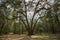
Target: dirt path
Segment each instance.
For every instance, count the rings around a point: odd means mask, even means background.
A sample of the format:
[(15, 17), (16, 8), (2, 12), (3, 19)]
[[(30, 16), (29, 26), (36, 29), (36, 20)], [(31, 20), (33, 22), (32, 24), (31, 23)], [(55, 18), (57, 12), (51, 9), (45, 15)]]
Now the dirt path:
[(34, 35), (30, 37), (25, 35), (2, 35), (4, 36), (0, 36), (0, 40), (56, 40), (60, 40), (60, 38), (58, 39), (57, 36), (50, 36), (46, 35), (48, 36), (44, 35)]
[(21, 40), (26, 36), (24, 35), (2, 35), (4, 36), (0, 36), (0, 40)]

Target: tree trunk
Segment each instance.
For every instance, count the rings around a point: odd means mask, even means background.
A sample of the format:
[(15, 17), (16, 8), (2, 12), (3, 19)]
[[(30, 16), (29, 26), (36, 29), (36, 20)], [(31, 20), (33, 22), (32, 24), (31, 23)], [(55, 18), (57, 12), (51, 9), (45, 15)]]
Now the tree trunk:
[(29, 36), (34, 35), (33, 31), (34, 30), (30, 29), (29, 28), (28, 33)]

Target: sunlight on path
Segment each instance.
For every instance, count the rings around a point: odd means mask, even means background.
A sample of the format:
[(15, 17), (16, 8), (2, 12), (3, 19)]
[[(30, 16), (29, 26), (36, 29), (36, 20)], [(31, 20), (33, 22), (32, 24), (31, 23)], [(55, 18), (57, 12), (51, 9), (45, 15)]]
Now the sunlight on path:
[(49, 36), (31, 36), (31, 38), (49, 38)]

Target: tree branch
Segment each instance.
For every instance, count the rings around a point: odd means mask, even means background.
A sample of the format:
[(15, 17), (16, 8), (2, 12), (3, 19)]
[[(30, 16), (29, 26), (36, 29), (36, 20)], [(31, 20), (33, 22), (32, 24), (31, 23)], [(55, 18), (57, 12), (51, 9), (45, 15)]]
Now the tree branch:
[(21, 20), (25, 26), (26, 30), (28, 29), (27, 24), (24, 22), (25, 21), (21, 19)]
[(39, 19), (43, 17), (44, 16), (40, 17), (39, 17), (35, 22), (32, 29), (33, 29), (33, 32)]
[(34, 16), (36, 15), (36, 11), (37, 7), (39, 4), (40, 0), (39, 0), (37, 4), (36, 5), (33, 16), (31, 22), (31, 28), (32, 28)]
[(26, 17), (26, 21), (29, 27), (29, 24), (27, 16), (27, 5), (25, 1), (26, 0), (24, 0), (25, 8)]

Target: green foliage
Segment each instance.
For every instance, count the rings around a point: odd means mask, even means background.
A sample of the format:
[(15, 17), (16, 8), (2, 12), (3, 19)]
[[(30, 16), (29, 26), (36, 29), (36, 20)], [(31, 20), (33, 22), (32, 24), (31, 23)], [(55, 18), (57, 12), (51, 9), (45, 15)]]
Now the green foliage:
[(4, 26), (6, 27), (3, 27), (2, 33), (4, 34), (8, 34), (10, 32), (10, 28), (8, 26)]
[[(36, 8), (34, 7), (34, 4), (35, 2), (34, 1), (29, 1), (28, 3), (25, 2), (24, 4), (22, 0), (6, 0), (6, 1), (2, 1), (2, 3), (0, 4), (0, 31), (2, 34), (8, 34), (8, 33), (13, 32), (14, 34), (21, 34), (24, 33), (25, 34), (25, 33), (28, 34), (28, 33), (31, 33), (32, 34), (34, 31), (37, 35), (38, 33), (42, 33), (42, 32), (49, 32), (50, 33), (51, 32), (51, 33), (57, 33), (57, 32), (60, 32), (60, 8), (59, 7), (60, 7), (60, 4), (58, 3), (58, 1), (55, 0), (55, 1), (53, 5), (50, 5), (51, 6), (50, 8), (45, 8), (45, 4), (43, 6), (41, 5), (41, 3), (36, 5)], [(42, 9), (42, 11), (46, 10), (46, 12), (44, 12), (44, 13), (40, 14), (41, 18), (39, 18), (40, 19), (39, 22), (36, 22), (36, 24), (34, 24), (35, 23), (34, 19), (35, 20), (34, 17), (35, 17), (35, 14), (38, 14), (38, 13), (41, 12), (41, 9)], [(33, 9), (33, 11), (35, 11), (34, 13), (35, 13), (32, 18), (32, 19), (28, 19), (28, 17), (27, 14), (29, 14), (27, 13), (29, 11), (30, 12)], [(40, 5), (42, 6), (43, 8), (40, 9), (38, 6), (40, 6)], [(16, 21), (18, 21), (17, 23)], [(38, 11), (40, 11), (38, 12)], [(38, 2), (39, 3), (39, 2)], [(46, 3), (47, 4), (47, 3)], [(48, 5), (49, 5), (49, 4)], [(27, 7), (27, 8), (26, 7)], [(35, 9), (34, 9), (35, 8)], [(37, 20), (38, 21), (38, 20)], [(36, 25), (36, 26), (35, 26)]]

